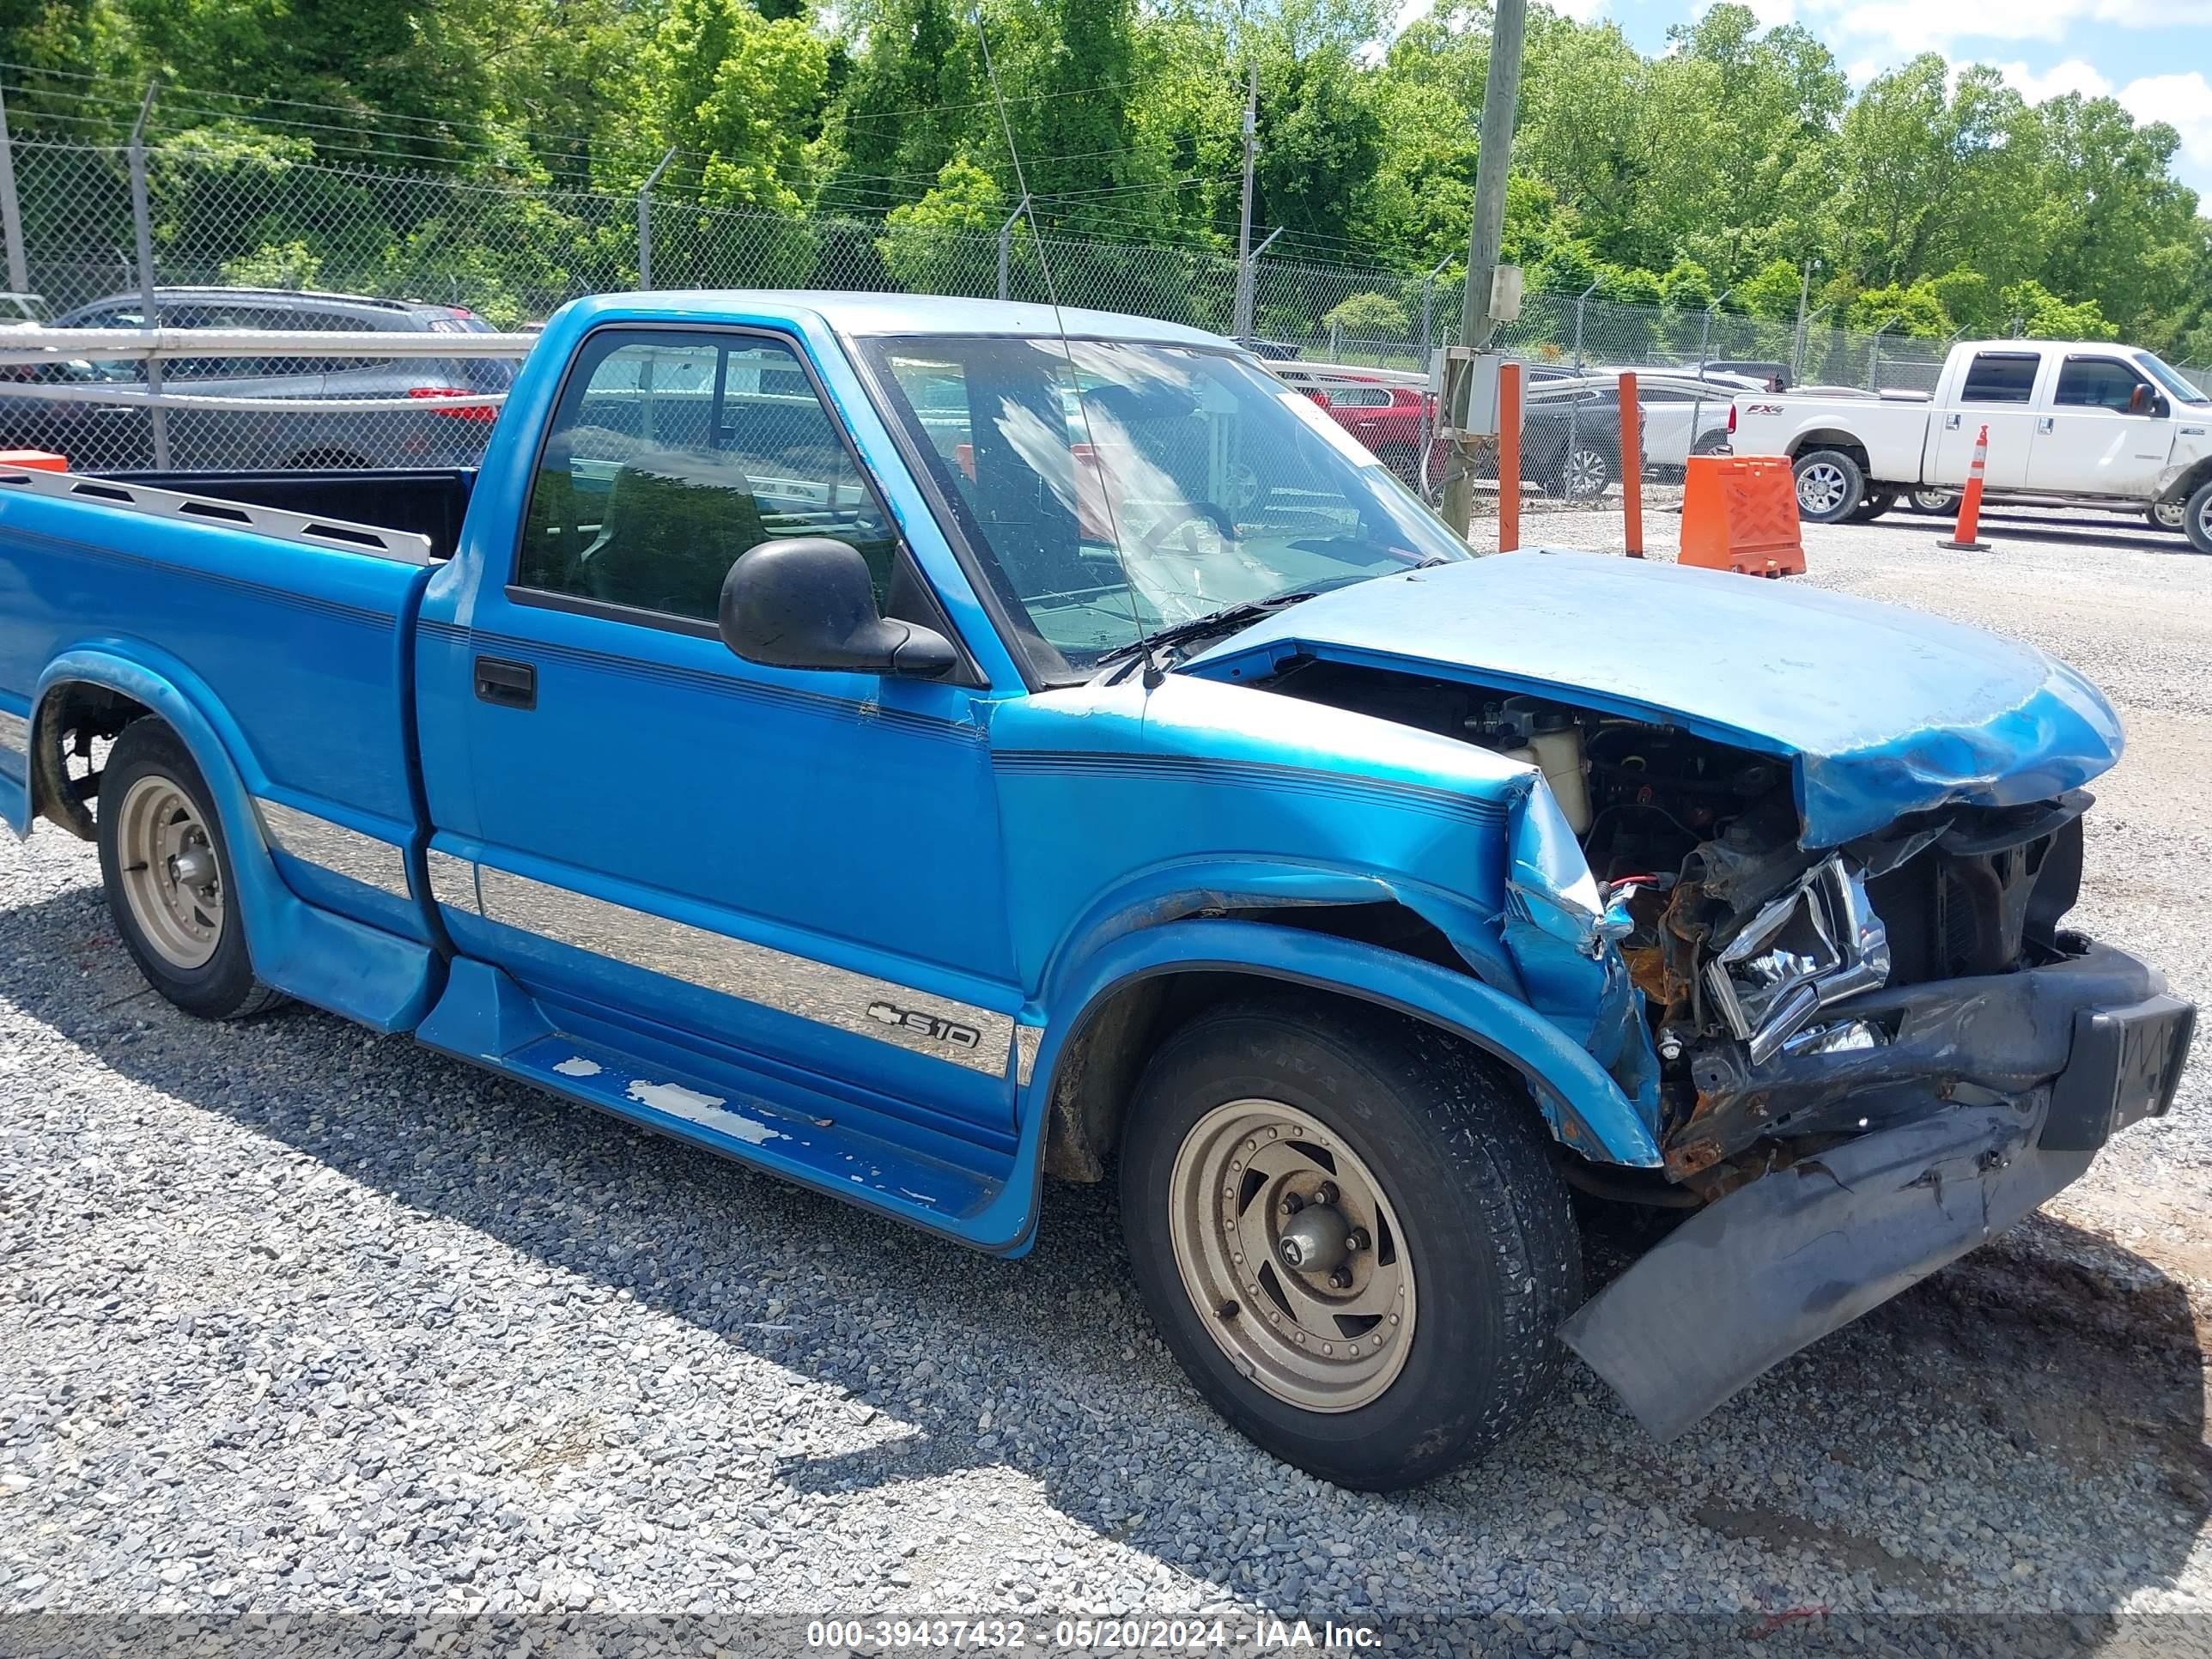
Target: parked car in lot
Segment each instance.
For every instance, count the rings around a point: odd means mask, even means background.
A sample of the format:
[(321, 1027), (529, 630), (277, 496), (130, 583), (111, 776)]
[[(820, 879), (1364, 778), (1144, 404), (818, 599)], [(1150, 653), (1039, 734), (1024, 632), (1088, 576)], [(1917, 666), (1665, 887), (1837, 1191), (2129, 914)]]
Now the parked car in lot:
[[(1520, 465), (1522, 483), (1561, 499), (1591, 500), (1601, 496), (1620, 477), (1618, 383), (1540, 366), (1526, 368)], [(1356, 370), (1303, 365), (1276, 370), (1277, 377), (1298, 388), (1408, 485), (1416, 482), (1425, 454), (1430, 486), (1442, 482), (1446, 458), (1441, 447), (1430, 442), (1436, 400), (1421, 383), (1409, 377), (1364, 377)], [(1486, 449), (1477, 463), (1481, 476), (1496, 477), (1495, 449)], [(1717, 418), (1724, 418), (1725, 403), (1715, 404)]]
[[(514, 380), (513, 362), (485, 358), (314, 356), (274, 358), (217, 353), (163, 362), (162, 392), (196, 398), (281, 400), (295, 405), (281, 411), (176, 408), (167, 412), (171, 468), (180, 470), (471, 466), (480, 458), (497, 411), (491, 407), (360, 411), (317, 408), (326, 401), (400, 398), (426, 402), (441, 396), (503, 392)], [(168, 329), (462, 333), (490, 331), (489, 324), (465, 308), (332, 294), (258, 289), (165, 288), (155, 290), (156, 325)], [(0, 447), (42, 448), (64, 454), (79, 471), (138, 471), (155, 465), (151, 413), (143, 404), (0, 398)], [(137, 394), (148, 382), (143, 362), (58, 361), (0, 370), (18, 381)], [(145, 326), (141, 297), (127, 294), (82, 306), (54, 319), (59, 328), (128, 329)]]
[(1985, 489), (1990, 498), (2052, 504), (2127, 505), (2183, 529), (2198, 551), (2212, 554), (2212, 398), (2150, 352), (2106, 343), (2004, 341), (1960, 343), (1948, 354), (1932, 398), (1845, 398), (1785, 394), (1747, 394), (1735, 402), (1732, 446), (1740, 453), (1790, 456), (1794, 464), (1801, 514), (1816, 523), (1873, 516), (1909, 494), (1926, 510), (1941, 510), (1949, 493), (1963, 488), (1981, 428), (1989, 429)]
[[(1495, 1445), (1543, 1399), (1566, 1342), (1659, 1434), (1684, 1430), (1774, 1364), (1982, 1242), (2081, 1175), (2112, 1134), (2171, 1103), (2195, 1017), (2149, 967), (2072, 927), (2090, 782), (2120, 751), (2118, 721), (2084, 678), (2027, 645), (1844, 594), (1553, 550), (1476, 559), (1324, 412), (1224, 339), (1129, 316), (905, 295), (773, 293), (604, 295), (564, 307), (525, 365), (477, 475), (306, 475), (329, 493), (312, 514), (266, 505), (270, 479), (204, 477), (185, 489), (0, 470), (0, 815), (96, 840), (115, 927), (151, 985), (193, 1015), (246, 1016), (286, 994), (973, 1247), (1018, 1255), (1036, 1237), (1047, 1175), (1119, 1183), (1124, 1239), (1156, 1327), (1207, 1400), (1267, 1450), (1335, 1482), (1384, 1489), (1427, 1479)], [(1586, 1303), (1573, 1193), (1668, 1211), (1680, 1224)]]

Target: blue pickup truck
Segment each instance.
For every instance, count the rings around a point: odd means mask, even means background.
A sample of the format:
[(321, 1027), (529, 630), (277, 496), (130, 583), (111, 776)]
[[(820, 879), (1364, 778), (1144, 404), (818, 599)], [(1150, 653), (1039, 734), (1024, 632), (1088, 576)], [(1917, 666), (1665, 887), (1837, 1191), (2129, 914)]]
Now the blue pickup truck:
[[(1423, 1480), (1493, 1446), (1533, 1409), (1571, 1346), (1660, 1435), (1679, 1432), (1781, 1359), (1972, 1248), (2081, 1175), (2112, 1133), (2171, 1104), (2194, 1021), (2152, 969), (2072, 929), (2090, 782), (2121, 750), (2113, 711), (2082, 678), (2033, 649), (1907, 611), (1734, 576), (1555, 550), (1476, 559), (1322, 411), (1219, 337), (1127, 316), (896, 296), (727, 293), (608, 296), (574, 303), (547, 326), (475, 473), (139, 478), (0, 471), (0, 809), (20, 834), (40, 817), (97, 844), (116, 927), (149, 981), (184, 1011), (226, 1019), (295, 997), (985, 1251), (1019, 1255), (1037, 1229), (1047, 1177), (1117, 1181), (1131, 1264), (1157, 1327), (1205, 1397), (1266, 1449), (1338, 1483), (1387, 1489)], [(1674, 1224), (1587, 1300), (1578, 1223), (1605, 1206), (1642, 1206)]]

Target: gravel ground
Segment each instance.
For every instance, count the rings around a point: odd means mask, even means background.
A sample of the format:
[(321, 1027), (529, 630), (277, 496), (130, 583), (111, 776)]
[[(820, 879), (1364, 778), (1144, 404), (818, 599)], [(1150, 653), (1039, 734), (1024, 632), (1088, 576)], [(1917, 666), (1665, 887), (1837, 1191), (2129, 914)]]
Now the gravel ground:
[[(2212, 1306), (2212, 1091), (2200, 1064), (2171, 1120), (2136, 1128), (2047, 1213), (1779, 1369), (1680, 1442), (1655, 1445), (1579, 1368), (1517, 1446), (1415, 1495), (1372, 1498), (1328, 1489), (1250, 1449), (1197, 1401), (1136, 1305), (1108, 1192), (1054, 1187), (1037, 1251), (1019, 1263), (981, 1259), (325, 1016), (296, 1009), (231, 1028), (196, 1024), (146, 992), (108, 925), (89, 851), (48, 830), (0, 858), (0, 1650), (197, 1630), (199, 1615), (351, 1613), (350, 1638), (404, 1644), (426, 1618), (528, 1613), (536, 1639), (623, 1628), (611, 1615), (678, 1614), (703, 1644), (823, 1613), (1016, 1616), (1219, 1612), (1232, 1638), (1260, 1613), (1374, 1623), (1401, 1650), (1662, 1651), (1761, 1635), (1760, 1653), (1832, 1635), (1881, 1650), (2161, 1649), (2212, 1633), (2212, 1455), (2205, 1442), (2203, 1340)], [(1939, 553), (1927, 521), (1808, 532), (1813, 582), (1924, 605), (2030, 639), (2082, 665), (2123, 706), (2133, 742), (2092, 818), (2084, 924), (2158, 961), (2183, 993), (2212, 1004), (2204, 905), (2212, 734), (2212, 568), (2172, 538), (2075, 520), (1996, 515), (1988, 555)], [(1617, 524), (1546, 517), (1528, 538), (1602, 545)], [(2120, 1617), (2178, 1616), (2153, 1642)]]

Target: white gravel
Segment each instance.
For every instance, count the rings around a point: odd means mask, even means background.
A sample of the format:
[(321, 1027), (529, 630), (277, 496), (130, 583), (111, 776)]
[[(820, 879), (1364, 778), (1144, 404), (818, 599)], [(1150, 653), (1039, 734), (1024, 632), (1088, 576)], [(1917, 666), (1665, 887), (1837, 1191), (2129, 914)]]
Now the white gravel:
[[(1397, 1650), (1674, 1651), (1767, 1632), (1753, 1651), (1795, 1651), (1820, 1634), (1906, 1652), (2058, 1650), (2112, 1635), (2114, 1618), (2194, 1614), (2159, 1644), (2203, 1638), (2212, 1589), (2203, 1342), (2212, 1304), (2212, 1091), (2199, 1064), (2172, 1120), (2132, 1130), (2053, 1211), (1781, 1368), (1679, 1443), (1654, 1445), (1579, 1368), (1523, 1441), (1483, 1468), (1395, 1499), (1330, 1490), (1250, 1449), (1198, 1403), (1135, 1305), (1108, 1193), (1051, 1187), (1040, 1248), (1020, 1263), (983, 1260), (321, 1014), (295, 1009), (235, 1028), (194, 1024), (146, 992), (109, 927), (89, 851), (50, 830), (0, 857), (0, 1651), (208, 1640), (205, 1615), (253, 1613), (221, 1638), (398, 1650), (441, 1617), (527, 1613), (532, 1638), (627, 1631), (637, 1651), (690, 1650), (743, 1638), (798, 1651), (810, 1616), (1019, 1616), (1043, 1640), (1058, 1614), (1221, 1613), (1232, 1639), (1261, 1613), (1376, 1624)], [(1989, 555), (1942, 554), (1922, 520), (1810, 532), (1812, 581), (1934, 608), (2035, 641), (2087, 668), (2123, 707), (2134, 741), (2092, 818), (2084, 924), (2160, 963), (2183, 993), (2211, 1003), (2212, 563), (2167, 535), (2002, 516)], [(1529, 538), (1602, 540), (1604, 520), (1542, 519)], [(1636, 639), (1623, 647), (1667, 650), (1695, 672), (1694, 642)], [(349, 1613), (311, 1639), (281, 1615)], [(613, 1614), (694, 1620), (635, 1627)]]

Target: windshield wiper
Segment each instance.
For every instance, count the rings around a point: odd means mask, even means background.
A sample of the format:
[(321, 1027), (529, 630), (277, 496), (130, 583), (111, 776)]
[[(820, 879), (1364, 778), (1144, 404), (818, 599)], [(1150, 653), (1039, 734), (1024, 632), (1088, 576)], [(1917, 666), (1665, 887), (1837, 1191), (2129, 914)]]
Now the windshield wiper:
[(1108, 649), (1097, 659), (1097, 665), (1103, 668), (1160, 647), (1175, 647), (1242, 629), (1290, 605), (1310, 599), (1333, 584), (1322, 584), (1255, 600), (1241, 601), (1189, 619), (1150, 630), (1144, 638)]

